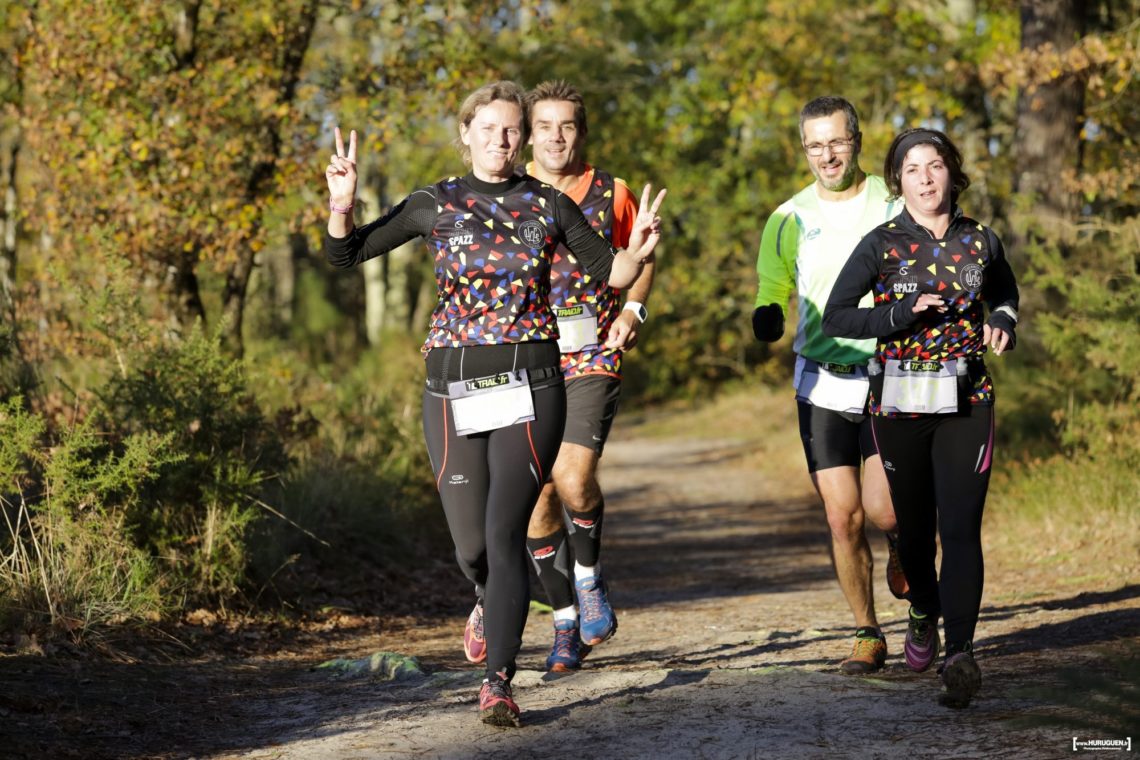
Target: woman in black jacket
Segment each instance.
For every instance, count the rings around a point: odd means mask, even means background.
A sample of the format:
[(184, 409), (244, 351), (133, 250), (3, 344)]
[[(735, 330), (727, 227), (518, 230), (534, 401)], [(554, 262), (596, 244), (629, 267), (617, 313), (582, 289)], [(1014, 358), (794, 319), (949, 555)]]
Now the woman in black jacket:
[(525, 542), (528, 519), (560, 446), (567, 408), (555, 316), (549, 302), (551, 260), (559, 244), (565, 244), (593, 277), (619, 288), (630, 285), (650, 258), (660, 236), (659, 210), (664, 190), (650, 206), (647, 186), (625, 250), (616, 250), (592, 229), (577, 204), (554, 188), (514, 169), (529, 129), (524, 92), (516, 83), (505, 81), (481, 86), (466, 99), (457, 118), (460, 150), (471, 171), (418, 189), (384, 216), (357, 228), (351, 215), (356, 195), (356, 134), (351, 132), (347, 151), (339, 129), (335, 130), (336, 151), (325, 170), (330, 196), (330, 214), (323, 248), (333, 266), (350, 267), (385, 253), (416, 237), (424, 238), (434, 262), (438, 299), (423, 348), (428, 377), (423, 394), (423, 427), (436, 482), (462, 571), (475, 586), (476, 602), (465, 629), (464, 650), (470, 662), (485, 663), (486, 676), (478, 701), (483, 722), (518, 727), (521, 715), (510, 688), (528, 609), (528, 569)]
[[(917, 672), (927, 670), (939, 654), (938, 617), (943, 618), (947, 656), (940, 670), (944, 687), (943, 704), (964, 708), (980, 686), (981, 675), (973, 656), (973, 638), (979, 613), (984, 573), (980, 531), (993, 454), (993, 383), (982, 358), (989, 349), (998, 355), (1014, 346), (1019, 293), (1001, 242), (992, 230), (963, 214), (956, 201), (969, 184), (957, 149), (942, 131), (912, 128), (897, 135), (887, 153), (884, 175), (891, 194), (904, 198), (905, 208), (897, 217), (869, 232), (854, 250), (833, 288), (823, 318), (824, 333), (836, 337), (879, 338), (872, 366), (870, 410), (875, 434), (893, 496), (899, 527), (899, 556), (910, 585), (911, 608), (905, 647), (906, 665)], [(935, 569), (936, 530), (944, 551), (940, 575)], [(873, 308), (859, 308), (858, 301), (869, 290), (874, 296)]]

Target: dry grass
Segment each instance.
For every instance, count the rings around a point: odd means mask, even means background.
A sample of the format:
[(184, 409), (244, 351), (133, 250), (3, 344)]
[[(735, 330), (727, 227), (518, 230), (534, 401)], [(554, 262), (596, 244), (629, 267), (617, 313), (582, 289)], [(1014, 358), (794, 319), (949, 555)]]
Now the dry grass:
[[(1140, 582), (1140, 472), (1121, 461), (1075, 461), (1061, 456), (1045, 461), (1018, 463), (1015, 452), (1006, 452), (991, 483), (983, 533), (987, 557), (1004, 565), (1031, 568), (1056, 576), (1061, 584), (1106, 587)], [(804, 463), (791, 387), (739, 387), (709, 400), (691, 401), (619, 416), (613, 438), (654, 437), (725, 438), (756, 446), (749, 458), (802, 483), (806, 494), (811, 490)]]
[(985, 523), (987, 553), (1006, 563), (1035, 566), (1056, 576), (1059, 584), (1084, 587), (1113, 586), (1140, 582), (1140, 473), (1120, 461), (1079, 461), (1057, 456), (1044, 460), (1009, 464), (999, 471), (992, 482)]

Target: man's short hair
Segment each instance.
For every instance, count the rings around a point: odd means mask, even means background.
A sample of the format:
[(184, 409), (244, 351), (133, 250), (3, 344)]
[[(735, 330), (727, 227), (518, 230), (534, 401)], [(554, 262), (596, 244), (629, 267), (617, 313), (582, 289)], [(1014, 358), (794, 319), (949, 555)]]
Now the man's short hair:
[(549, 80), (539, 84), (527, 93), (527, 102), (529, 113), (529, 118), (533, 118), (533, 109), (535, 104), (541, 101), (566, 101), (572, 103), (574, 110), (574, 118), (577, 129), (583, 136), (588, 132), (586, 110), (583, 98), (579, 90), (563, 80)]
[(858, 116), (853, 105), (845, 99), (838, 96), (829, 95), (816, 98), (807, 103), (801, 111), (799, 123), (801, 138), (801, 142), (804, 137), (804, 125), (807, 120), (811, 119), (827, 117), (837, 112), (842, 112), (845, 116), (847, 129), (852, 138), (860, 134)]

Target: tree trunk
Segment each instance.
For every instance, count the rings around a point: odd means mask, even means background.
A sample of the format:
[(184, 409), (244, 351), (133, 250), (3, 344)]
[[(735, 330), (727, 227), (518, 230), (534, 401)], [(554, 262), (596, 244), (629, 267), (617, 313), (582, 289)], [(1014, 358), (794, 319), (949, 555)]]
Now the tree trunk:
[(2, 185), (3, 199), (0, 208), (0, 287), (0, 314), (7, 314), (12, 306), (17, 260), (17, 248), (19, 224), (19, 209), (17, 183), (17, 171), (20, 146), (20, 130), (15, 122), (5, 126), (0, 134), (0, 185)]
[(172, 312), (173, 320), (172, 329), (179, 334), (184, 334), (196, 324), (206, 325), (206, 316), (200, 292), (196, 271), (198, 256), (194, 253), (187, 253), (178, 257), (177, 261), (169, 265), (163, 280), (163, 289)]
[[(388, 288), (388, 256), (384, 255), (369, 260), (360, 265), (364, 283), (364, 331), (367, 342), (372, 347), (380, 344), (382, 331), (385, 325)], [(379, 215), (382, 211), (382, 197), (379, 189), (383, 182), (383, 178), (377, 168), (377, 157), (373, 156), (360, 165), (359, 172), (358, 196), (360, 200), (360, 211), (370, 219)]]
[[(304, 56), (309, 47), (316, 19), (318, 4), (316, 0), (309, 0), (288, 24), (289, 32), (281, 42), (279, 65), (278, 106), (288, 106), (294, 102)], [(245, 302), (250, 276), (255, 265), (256, 253), (252, 245), (247, 243), (239, 253), (238, 259), (227, 273), (222, 301), (222, 328), (223, 343), (232, 354), (240, 357), (244, 351), (242, 331)], [(268, 120), (262, 130), (263, 144), (267, 146), (266, 157), (253, 166), (246, 188), (247, 201), (254, 205), (269, 192), (281, 153), (282, 139), (280, 120), (275, 117)], [(251, 227), (247, 240), (251, 242), (260, 234), (260, 221)]]
[[(25, 63), (32, 36), (26, 31), (33, 27), (36, 7), (33, 3), (25, 7), (22, 29), (11, 38), (12, 49), (5, 51), (6, 61), (0, 75), (10, 78), (10, 93), (7, 102), (0, 104), (3, 109), (3, 119), (0, 123), (0, 192), (4, 196), (0, 202), (0, 314), (8, 315), (13, 306), (20, 225), (20, 213), (18, 183), (19, 154), (23, 140), (21, 120), (24, 110)], [(18, 22), (14, 15), (6, 20), (10, 25)]]
[[(1060, 178), (1064, 170), (1080, 168), (1080, 131), (1083, 120), (1085, 83), (1073, 75), (1063, 75), (1058, 79), (1036, 86), (1025, 87), (1019, 95), (1017, 108), (1016, 141), (1019, 171), (1014, 180), (1014, 192), (1021, 197), (1021, 219), (1015, 219), (1014, 228), (1022, 243), (1049, 238), (1059, 242), (1067, 237), (1077, 210), (1077, 196), (1063, 187)], [(1062, 53), (1072, 47), (1082, 35), (1084, 24), (1082, 0), (1023, 0), (1021, 5), (1022, 51), (1038, 50), (1048, 45)]]
[(417, 238), (392, 251), (388, 256), (389, 260), (388, 292), (388, 327), (415, 332), (414, 316), (421, 280), (420, 267), (425, 251), (423, 239)]

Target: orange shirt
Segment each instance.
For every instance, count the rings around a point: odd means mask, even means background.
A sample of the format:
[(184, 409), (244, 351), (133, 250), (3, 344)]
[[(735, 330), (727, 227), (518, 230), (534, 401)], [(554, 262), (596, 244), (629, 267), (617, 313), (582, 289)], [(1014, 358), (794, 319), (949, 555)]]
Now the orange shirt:
[[(637, 203), (630, 189), (623, 179), (614, 177), (614, 193), (613, 245), (618, 248), (624, 248), (628, 245), (629, 239), (638, 210)], [(577, 179), (574, 185), (563, 193), (579, 204), (583, 201), (591, 186), (594, 176), (594, 168), (589, 164), (584, 164), (584, 171)], [(526, 166), (527, 173), (533, 175), (534, 162), (529, 162)]]

